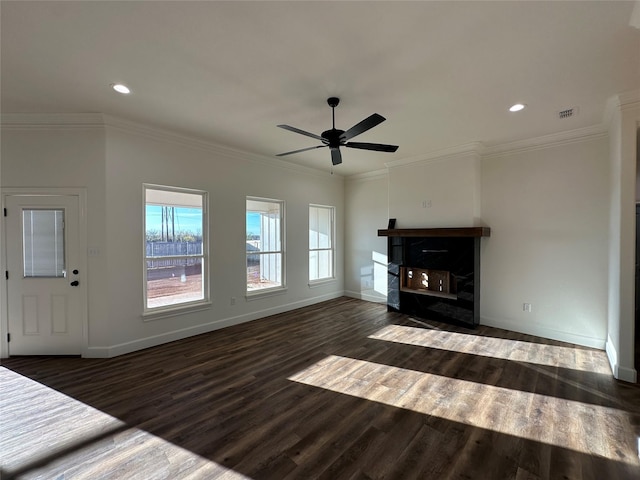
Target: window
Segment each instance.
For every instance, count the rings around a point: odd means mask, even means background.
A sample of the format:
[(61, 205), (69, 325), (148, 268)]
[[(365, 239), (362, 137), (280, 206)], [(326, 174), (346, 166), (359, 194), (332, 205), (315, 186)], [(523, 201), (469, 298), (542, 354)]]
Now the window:
[(334, 216), (335, 208), (330, 206), (310, 205), (309, 208), (309, 281), (311, 282), (333, 278), (334, 274)]
[(284, 263), (283, 233), (284, 221), (284, 201), (247, 197), (246, 202), (246, 260), (247, 282), (247, 294), (264, 292), (270, 289), (282, 289), (284, 285), (283, 271)]
[(208, 290), (207, 193), (202, 191), (151, 185), (144, 185), (145, 202), (144, 219), (145, 238), (144, 243), (144, 313), (158, 312), (208, 303), (209, 299)]
[(64, 210), (32, 209), (23, 209), (23, 271), (24, 277), (66, 277), (65, 266)]

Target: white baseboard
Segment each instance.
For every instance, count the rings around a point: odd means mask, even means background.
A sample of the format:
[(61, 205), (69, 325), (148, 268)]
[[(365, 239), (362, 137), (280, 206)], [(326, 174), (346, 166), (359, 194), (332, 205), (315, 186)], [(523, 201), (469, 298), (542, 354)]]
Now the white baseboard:
[[(375, 293), (346, 291), (333, 293), (232, 317), (218, 320), (204, 324), (110, 346), (96, 346), (86, 348), (83, 353), (84, 358), (109, 358), (133, 352), (212, 331), (300, 308), (344, 296), (350, 297), (377, 303), (386, 303), (386, 297)], [(607, 340), (579, 335), (538, 326), (524, 326), (520, 324), (483, 317), (480, 324), (575, 344), (605, 350), (612, 368), (615, 378), (636, 384), (637, 378), (637, 370), (619, 366), (617, 352), (609, 337)]]
[(632, 383), (637, 383), (637, 371), (633, 368), (623, 367), (619, 365), (617, 351), (610, 337), (608, 335), (605, 349), (613, 374), (616, 379)]
[(618, 366), (617, 369), (617, 375), (613, 375), (616, 379), (631, 383), (637, 383), (637, 373), (636, 369)]
[(536, 336), (545, 338), (574, 344), (598, 349), (605, 350), (605, 339), (587, 336), (540, 326), (519, 323), (485, 317), (481, 317), (480, 324), (488, 326)]
[(102, 347), (88, 347), (83, 353), (84, 358), (109, 358), (133, 352), (212, 331), (277, 314), (304, 307), (343, 296), (341, 291), (275, 307), (257, 311), (242, 315), (217, 320), (212, 322), (131, 341), (115, 345)]
[[(361, 292), (349, 291), (345, 291), (344, 295), (349, 297), (371, 302), (377, 303), (381, 303), (386, 304), (387, 300), (387, 297), (372, 290), (369, 290)], [(372, 292), (374, 293), (367, 293)]]

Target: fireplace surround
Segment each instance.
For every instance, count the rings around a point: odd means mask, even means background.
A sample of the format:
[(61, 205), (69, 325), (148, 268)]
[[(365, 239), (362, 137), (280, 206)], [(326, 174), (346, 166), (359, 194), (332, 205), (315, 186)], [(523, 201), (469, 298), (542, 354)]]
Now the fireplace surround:
[(378, 235), (388, 237), (388, 287), (387, 306), (389, 311), (395, 311), (427, 319), (442, 321), (473, 327), (479, 324), (480, 306), (480, 238), (490, 236), (490, 227), (470, 227), (468, 228), (442, 228), (396, 229), (379, 230)]

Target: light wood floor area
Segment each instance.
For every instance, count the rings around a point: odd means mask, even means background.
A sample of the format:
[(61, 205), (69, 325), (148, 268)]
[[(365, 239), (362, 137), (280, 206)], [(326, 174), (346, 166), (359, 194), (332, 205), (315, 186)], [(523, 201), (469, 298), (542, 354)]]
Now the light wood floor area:
[(434, 322), (418, 322), (405, 315), (386, 312), (386, 306), (347, 298), (339, 299), (111, 359), (12, 357), (1, 366), (0, 447), (3, 479), (255, 479), (490, 479), (592, 479), (597, 480), (640, 479), (640, 387), (613, 380), (605, 352), (486, 327), (468, 330)]

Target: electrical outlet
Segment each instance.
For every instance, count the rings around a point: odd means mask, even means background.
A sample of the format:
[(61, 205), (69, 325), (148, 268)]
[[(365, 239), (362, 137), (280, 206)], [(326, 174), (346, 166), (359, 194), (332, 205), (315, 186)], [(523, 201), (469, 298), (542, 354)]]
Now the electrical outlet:
[(236, 303), (236, 297), (231, 297), (230, 301), (230, 305), (235, 305)]
[(530, 312), (532, 311), (532, 307), (530, 303), (523, 303), (523, 311), (526, 312)]

